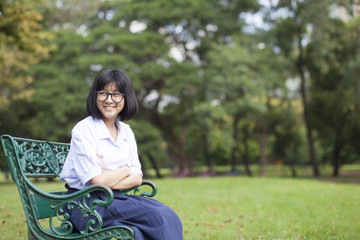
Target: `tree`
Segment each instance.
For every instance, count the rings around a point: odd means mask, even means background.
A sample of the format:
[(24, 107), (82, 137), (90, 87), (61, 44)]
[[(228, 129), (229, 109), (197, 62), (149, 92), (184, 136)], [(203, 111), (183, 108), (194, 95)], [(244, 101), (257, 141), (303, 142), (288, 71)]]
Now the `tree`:
[[(51, 39), (52, 35), (41, 28), (41, 23), (42, 17), (34, 6), (40, 1), (0, 1), (0, 104), (0, 109), (1, 115), (10, 110), (9, 105), (12, 101), (30, 99), (33, 93), (33, 89), (27, 87), (34, 80), (24, 73), (31, 65), (36, 63), (40, 60), (47, 57), (51, 46), (46, 46), (46, 43)], [(8, 122), (1, 121), (4, 125)]]
[(280, 102), (278, 106), (272, 110), (271, 115), (269, 128), (272, 129), (272, 133), (274, 136), (274, 140), (272, 141), (271, 152), (271, 158), (289, 166), (290, 168), (292, 177), (297, 177), (296, 166), (304, 163), (303, 155), (306, 155), (306, 135), (304, 127), (301, 120), (299, 118), (295, 113), (294, 109), (296, 109), (297, 99), (292, 99), (294, 100)]
[(213, 145), (216, 144), (216, 132), (223, 129), (226, 114), (222, 106), (215, 101), (213, 102), (202, 102), (198, 104), (194, 107), (194, 113), (195, 119), (193, 119), (194, 124), (190, 126), (190, 131), (188, 139), (190, 143), (186, 144), (193, 148), (189, 152), (194, 152), (197, 159), (202, 158), (204, 162), (207, 167), (207, 173), (213, 175), (215, 171), (214, 164), (215, 164), (215, 160), (213, 155), (214, 149)]
[(316, 21), (321, 21), (328, 16), (328, 12), (326, 10), (324, 15), (323, 10), (327, 8), (329, 1), (325, 0), (321, 1), (280, 0), (273, 9), (277, 10), (281, 9), (288, 13), (284, 16), (276, 17), (273, 20), (275, 25), (273, 29), (276, 37), (276, 41), (275, 45), (281, 50), (284, 55), (292, 60), (294, 64), (294, 68), (300, 80), (300, 92), (303, 108), (303, 116), (307, 132), (307, 138), (309, 153), (309, 158), (313, 168), (313, 174), (316, 178), (320, 175), (319, 168), (314, 145), (313, 127), (311, 123), (308, 106), (308, 96), (306, 80), (306, 71), (304, 45), (309, 36), (307, 30), (310, 24)]
[[(226, 42), (232, 33), (239, 33), (243, 24), (239, 19), (239, 13), (243, 11), (255, 10), (258, 6), (256, 1), (234, 1), (230, 2), (214, 1), (157, 1), (153, 2), (139, 1), (126, 2), (115, 17), (116, 23), (121, 22), (129, 24), (136, 23), (145, 25), (145, 30), (139, 34), (138, 38), (145, 34), (156, 34), (161, 33), (171, 50), (180, 52), (180, 61), (177, 63), (160, 55), (152, 60), (158, 61), (158, 65), (166, 63), (167, 67), (155, 75), (144, 74), (143, 76), (150, 80), (152, 88), (144, 90), (145, 95), (157, 94), (151, 109), (143, 102), (144, 109), (150, 111), (154, 123), (163, 131), (164, 138), (172, 142), (169, 153), (176, 161), (181, 171), (194, 167), (194, 159), (189, 155), (184, 147), (188, 134), (189, 128), (192, 123), (191, 119), (196, 119), (194, 108), (198, 104), (206, 100), (206, 83), (202, 73), (207, 66), (207, 53), (211, 47), (211, 42)], [(164, 98), (172, 99), (163, 112), (158, 106), (164, 102)], [(202, 146), (206, 150), (209, 141), (204, 140), (209, 137), (204, 133), (201, 138), (203, 142)], [(153, 64), (152, 68), (159, 69), (164, 67)]]
[[(358, 74), (357, 66), (360, 64), (357, 56), (359, 52), (358, 33), (359, 35), (358, 19), (352, 19), (348, 22), (344, 22), (337, 18), (328, 17), (326, 28), (314, 24), (314, 29), (313, 40), (307, 47), (307, 62), (308, 68), (313, 80), (311, 90), (312, 98), (310, 104), (310, 110), (314, 116), (314, 124), (317, 129), (323, 145), (332, 148), (331, 154), (324, 154), (324, 159), (332, 159), (333, 171), (333, 176), (339, 176), (339, 172), (342, 154), (347, 145), (351, 145), (351, 141), (349, 138), (357, 128), (353, 124), (354, 117), (359, 115), (357, 107), (359, 103), (358, 96), (359, 83), (352, 78)], [(351, 155), (344, 158), (343, 162), (351, 161)]]
[(132, 121), (131, 125), (135, 135), (138, 147), (138, 152), (142, 159), (142, 168), (144, 172), (147, 168), (144, 160), (146, 159), (150, 163), (152, 167), (155, 171), (156, 177), (162, 178), (162, 174), (160, 172), (160, 166), (168, 165), (170, 161), (166, 153), (166, 142), (162, 138), (161, 134), (157, 128), (150, 123), (146, 121), (142, 120)]
[[(177, 169), (180, 175), (192, 174), (194, 167), (206, 163), (208, 171), (212, 171), (215, 164), (230, 164), (232, 172), (236, 172), (238, 163), (244, 164), (244, 173), (251, 176), (250, 163), (259, 162), (262, 177), (266, 175), (266, 165), (270, 158), (282, 159), (291, 166), (296, 176), (294, 165), (301, 162), (300, 158), (304, 136), (313, 145), (326, 149), (336, 145), (338, 159), (342, 160), (346, 155), (353, 160), (357, 154), (351, 153), (359, 144), (350, 129), (358, 129), (358, 103), (355, 98), (356, 88), (350, 87), (358, 68), (356, 24), (343, 26), (330, 18), (328, 5), (332, 1), (278, 1), (276, 8), (285, 10), (283, 15), (272, 15), (274, 11), (269, 12), (270, 30), (260, 29), (251, 33), (244, 31), (245, 23), (241, 13), (256, 12), (259, 8), (258, 0), (239, 1), (167, 1), (163, 0), (153, 1), (136, 0), (132, 1), (87, 1), (64, 0), (60, 1), (47, 1), (33, 9), (45, 16), (44, 20), (38, 20), (46, 29), (39, 27), (38, 32), (50, 32), (54, 39), (47, 38), (43, 45), (50, 47), (49, 58), (22, 70), (15, 72), (14, 79), (22, 79), (24, 92), (18, 95), (9, 80), (1, 94), (11, 92), (11, 97), (4, 98), (12, 107), (1, 116), (1, 129), (16, 129), (19, 135), (68, 142), (73, 125), (85, 116), (85, 103), (92, 80), (101, 69), (116, 67), (125, 70), (133, 81), (141, 110), (131, 122), (139, 142), (139, 152), (145, 166), (148, 161), (156, 170), (160, 164)], [(288, 77), (303, 79), (303, 103), (307, 110), (308, 128), (304, 132), (293, 107), (298, 99), (289, 97), (284, 84)], [(342, 122), (330, 117), (332, 105), (338, 113), (346, 109), (345, 127), (340, 127)], [(335, 87), (326, 92), (322, 85), (325, 79)], [(341, 101), (324, 101), (331, 96), (339, 96), (345, 95)], [(325, 106), (324, 112), (317, 112), (317, 106)], [(337, 141), (333, 129), (340, 129)], [(320, 25), (325, 21), (327, 25), (323, 30)], [(322, 39), (324, 35), (324, 45), (318, 48)], [(327, 37), (337, 38), (332, 43)], [(346, 63), (339, 68), (339, 62)], [(318, 153), (321, 159), (327, 157)], [(167, 152), (165, 156), (157, 152)]]
[[(11, 133), (25, 136), (29, 135), (25, 126), (22, 117), (24, 112), (26, 112), (26, 108), (22, 103), (26, 101), (31, 101), (35, 90), (29, 87), (33, 79), (25, 73), (32, 64), (36, 63), (40, 60), (47, 57), (51, 46), (45, 44), (53, 38), (51, 34), (43, 30), (41, 24), (42, 17), (36, 9), (36, 4), (41, 1), (32, 1), (9, 1), (1, 0), (0, 3), (0, 135), (4, 133)], [(1, 153), (0, 166), (1, 169), (7, 169), (7, 164)]]

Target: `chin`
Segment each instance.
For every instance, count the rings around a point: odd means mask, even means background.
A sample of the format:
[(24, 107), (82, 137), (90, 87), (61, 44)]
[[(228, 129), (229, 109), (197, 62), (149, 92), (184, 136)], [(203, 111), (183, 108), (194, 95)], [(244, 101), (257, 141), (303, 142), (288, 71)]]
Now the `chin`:
[(107, 119), (115, 119), (117, 116), (117, 114), (103, 114), (104, 118)]

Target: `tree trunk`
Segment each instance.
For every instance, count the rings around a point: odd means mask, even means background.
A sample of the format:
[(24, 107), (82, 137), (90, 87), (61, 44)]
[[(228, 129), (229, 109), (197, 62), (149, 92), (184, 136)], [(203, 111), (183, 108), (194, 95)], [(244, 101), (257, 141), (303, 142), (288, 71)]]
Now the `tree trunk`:
[(185, 168), (183, 172), (184, 172), (185, 176), (194, 176), (193, 171), (195, 160), (195, 159), (187, 154), (184, 148), (184, 147), (186, 144), (187, 128), (185, 127), (183, 127), (180, 132), (179, 137), (179, 142), (181, 147), (179, 152), (180, 156), (180, 158), (185, 164)]
[(187, 155), (180, 141), (180, 138), (176, 136), (172, 129), (169, 125), (168, 123), (157, 111), (153, 110), (151, 112), (156, 126), (160, 129), (164, 139), (167, 139), (172, 142), (172, 148), (167, 148), (167, 151), (169, 155), (173, 160), (174, 158), (175, 163), (179, 168), (179, 173), (189, 169), (191, 167), (189, 163), (188, 162), (190, 158)]
[(202, 135), (203, 150), (204, 158), (205, 158), (205, 162), (207, 166), (208, 170), (209, 173), (213, 171), (214, 170), (213, 167), (210, 157), (209, 151), (208, 140), (208, 136), (206, 132), (203, 132)]
[(141, 169), (143, 174), (143, 178), (147, 178), (148, 177), (147, 173), (147, 169), (142, 157), (142, 156), (139, 155), (139, 160), (141, 165)]
[(336, 130), (334, 143), (333, 152), (333, 175), (334, 177), (338, 177), (339, 176), (340, 162), (340, 155), (344, 145), (342, 140), (342, 136), (343, 124), (340, 124), (340, 125)]
[(234, 116), (233, 125), (233, 143), (231, 157), (231, 171), (234, 175), (237, 171), (237, 155), (238, 149), (237, 145), (239, 141), (238, 124), (240, 120), (240, 116), (238, 114)]
[(259, 161), (260, 171), (260, 175), (261, 177), (265, 177), (266, 175), (266, 169), (267, 161), (266, 157), (267, 139), (267, 132), (268, 130), (267, 123), (266, 119), (263, 119), (263, 122), (262, 126), (259, 127), (260, 130), (258, 134), (258, 142), (260, 150), (260, 157)]
[(295, 178), (297, 177), (297, 173), (296, 170), (294, 163), (290, 163), (290, 168), (292, 177)]
[(244, 166), (244, 169), (247, 176), (252, 176), (252, 173), (250, 169), (249, 152), (248, 146), (249, 132), (248, 125), (244, 125), (242, 133), (243, 133), (243, 147), (244, 149), (242, 154), (242, 158)]
[(158, 178), (162, 178), (162, 176), (155, 160), (151, 154), (147, 153), (147, 156), (152, 165), (152, 166), (154, 169), (156, 173), (156, 177)]
[[(192, 160), (186, 153), (183, 145), (180, 139), (182, 136), (176, 136), (171, 126), (168, 122), (158, 111), (159, 105), (163, 97), (159, 96), (156, 101), (152, 109), (146, 108), (140, 104), (139, 106), (144, 114), (148, 114), (153, 120), (154, 125), (159, 129), (161, 133), (164, 140), (170, 142), (169, 147), (166, 148), (168, 155), (174, 162), (176, 167), (178, 167), (178, 171), (177, 175), (183, 175), (183, 173), (192, 171), (191, 167), (193, 165), (190, 161)], [(164, 84), (165, 80), (166, 79), (162, 79), (159, 84)]]
[(309, 155), (313, 168), (313, 173), (314, 177), (319, 177), (320, 175), (319, 171), (318, 164), (316, 157), (312, 132), (312, 128), (310, 123), (308, 110), (307, 103), (305, 80), (303, 57), (303, 49), (301, 41), (302, 41), (301, 33), (301, 29), (299, 27), (298, 34), (298, 49), (299, 53), (298, 58), (296, 65), (297, 69), (298, 70), (301, 82), (301, 88), (300, 90), (303, 107), (303, 114), (306, 127), (307, 131), (307, 136), (309, 151)]

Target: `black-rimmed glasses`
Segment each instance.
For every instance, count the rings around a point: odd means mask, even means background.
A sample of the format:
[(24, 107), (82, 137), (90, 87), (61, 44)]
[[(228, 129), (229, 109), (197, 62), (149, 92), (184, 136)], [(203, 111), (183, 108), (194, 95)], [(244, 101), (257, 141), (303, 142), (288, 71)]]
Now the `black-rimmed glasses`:
[(111, 96), (112, 101), (116, 103), (120, 103), (124, 98), (125, 94), (120, 92), (109, 93), (103, 90), (99, 90), (101, 91), (96, 91), (97, 95), (97, 99), (102, 102), (106, 101), (107, 100), (109, 95)]

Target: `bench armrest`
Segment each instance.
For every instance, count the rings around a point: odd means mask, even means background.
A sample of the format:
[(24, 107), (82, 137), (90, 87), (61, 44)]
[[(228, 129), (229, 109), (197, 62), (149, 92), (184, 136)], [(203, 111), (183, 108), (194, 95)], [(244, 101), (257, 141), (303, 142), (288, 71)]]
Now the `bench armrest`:
[[(42, 214), (39, 218), (49, 217), (49, 224), (52, 231), (58, 235), (67, 235), (73, 232), (73, 225), (70, 221), (70, 215), (67, 211), (71, 211), (76, 208), (81, 211), (83, 217), (87, 220), (85, 229), (80, 231), (81, 234), (85, 234), (102, 229), (103, 221), (100, 215), (96, 210), (96, 206), (100, 206), (104, 207), (110, 205), (113, 201), (114, 197), (113, 190), (104, 185), (92, 185), (86, 188), (70, 194), (59, 194), (46, 192), (40, 189), (25, 177), (24, 180), (32, 193), (32, 205), (38, 207), (38, 212)], [(130, 189), (119, 191), (123, 194), (133, 194), (140, 193), (139, 196), (153, 197), (158, 192), (155, 184), (147, 180), (143, 180), (142, 185), (139, 187), (135, 187)], [(95, 191), (100, 191), (104, 192), (106, 196), (105, 200), (96, 199), (91, 201), (92, 202), (87, 201)], [(142, 186), (150, 186), (151, 192), (140, 192), (140, 187)], [(61, 222), (60, 227), (55, 225), (52, 218), (55, 217)]]
[[(139, 186), (128, 189), (122, 190), (117, 190), (119, 191), (123, 194), (128, 194), (132, 192), (132, 194), (136, 195), (139, 191), (140, 195), (139, 193), (140, 196), (153, 197), (155, 196), (157, 192), (157, 188), (155, 184), (152, 182), (148, 180), (143, 180), (141, 185)], [(140, 190), (141, 186), (147, 186), (149, 186), (151, 187), (151, 191), (150, 193), (146, 192), (142, 192), (140, 193), (141, 190)]]
[[(62, 236), (67, 235), (73, 232), (73, 225), (70, 221), (70, 215), (67, 211), (71, 211), (76, 208), (82, 213), (83, 217), (87, 220), (85, 229), (80, 231), (81, 234), (85, 234), (102, 229), (103, 223), (102, 218), (96, 209), (96, 206), (102, 206), (104, 207), (109, 205), (113, 202), (114, 196), (112, 191), (109, 187), (102, 185), (92, 185), (86, 188), (70, 194), (61, 195), (53, 193), (46, 192), (40, 189), (25, 177), (24, 180), (32, 193), (32, 205), (42, 211), (35, 211), (39, 213), (39, 218), (49, 217), (49, 224), (52, 231), (57, 234)], [(94, 191), (99, 191), (104, 192), (106, 196), (105, 200), (97, 199), (90, 202), (88, 200)], [(60, 223), (60, 227), (54, 225), (53, 217), (56, 217)]]

